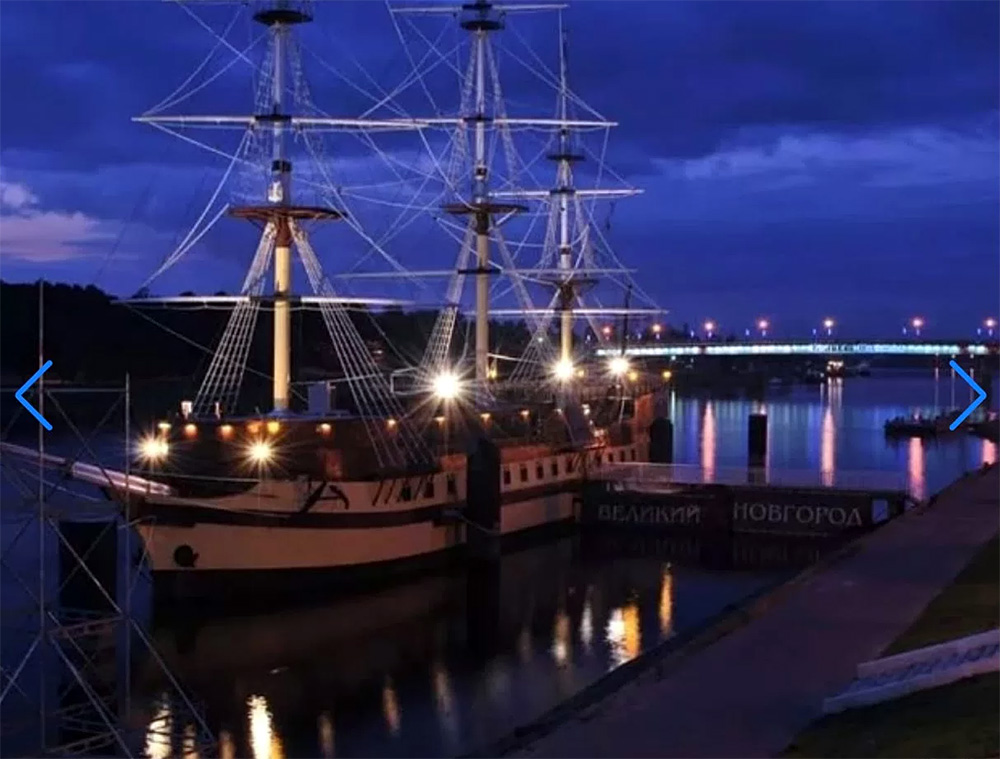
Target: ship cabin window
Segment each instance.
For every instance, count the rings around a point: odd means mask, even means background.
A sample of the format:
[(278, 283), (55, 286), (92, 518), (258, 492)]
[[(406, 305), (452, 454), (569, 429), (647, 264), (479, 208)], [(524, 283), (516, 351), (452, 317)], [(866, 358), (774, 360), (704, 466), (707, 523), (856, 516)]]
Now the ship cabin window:
[(503, 468), (503, 485), (511, 485), (511, 473), (509, 468)]
[(633, 447), (633, 449), (630, 449), (630, 461), (635, 462), (637, 457), (636, 455), (636, 451)]
[(573, 473), (574, 469), (574, 462), (573, 457), (570, 456), (566, 458), (566, 473)]
[(448, 496), (457, 496), (457, 490), (456, 479), (454, 474), (448, 474), (446, 481), (446, 488)]
[(520, 468), (520, 480), (523, 484), (528, 481), (528, 471), (526, 466), (522, 465)]
[(553, 459), (551, 463), (551, 472), (552, 476), (558, 476), (559, 470), (558, 459)]
[(614, 463), (614, 454), (612, 453), (608, 453), (607, 457), (608, 463)]
[(434, 498), (435, 492), (434, 483), (433, 479), (428, 479), (424, 487), (424, 496), (422, 497), (429, 499)]
[(593, 460), (595, 467), (599, 467), (601, 465), (602, 461), (601, 455), (599, 453), (594, 455)]
[(400, 497), (402, 501), (408, 501), (412, 500), (412, 489), (410, 483), (406, 483), (402, 485), (400, 493)]
[(536, 478), (540, 480), (544, 478), (544, 466), (539, 462), (536, 466)]
[(624, 462), (626, 457), (625, 451), (621, 450), (619, 453), (619, 460), (620, 462)]

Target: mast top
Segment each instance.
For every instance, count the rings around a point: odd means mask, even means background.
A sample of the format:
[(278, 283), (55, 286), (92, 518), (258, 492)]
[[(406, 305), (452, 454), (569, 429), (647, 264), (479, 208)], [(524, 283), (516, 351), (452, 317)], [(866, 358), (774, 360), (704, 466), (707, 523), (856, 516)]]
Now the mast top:
[(476, 0), (475, 2), (462, 4), (461, 9), (474, 15), (461, 21), (459, 26), (468, 31), (486, 32), (503, 30), (503, 23), (498, 16), (489, 16), (494, 5), (486, 0)]
[(311, 22), (313, 17), (307, 11), (304, 3), (293, 3), (288, 0), (278, 0), (253, 14), (253, 20), (266, 26), (287, 25), (292, 25)]

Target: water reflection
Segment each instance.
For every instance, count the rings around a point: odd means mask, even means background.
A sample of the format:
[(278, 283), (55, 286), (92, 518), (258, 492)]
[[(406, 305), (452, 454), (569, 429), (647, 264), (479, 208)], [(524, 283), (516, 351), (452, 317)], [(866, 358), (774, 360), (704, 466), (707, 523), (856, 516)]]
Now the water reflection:
[(235, 759), (236, 753), (234, 740), (232, 734), (227, 730), (224, 729), (219, 731), (218, 738), (220, 759)]
[(605, 629), (605, 637), (610, 647), (611, 659), (610, 670), (635, 658), (640, 651), (641, 641), (641, 631), (638, 604), (633, 601), (626, 606), (613, 609), (610, 614)]
[(660, 588), (659, 609), (660, 634), (665, 638), (671, 635), (673, 631), (673, 606), (674, 602), (673, 593), (673, 577), (671, 568), (668, 566), (663, 568)]
[(171, 740), (172, 724), (172, 717), (169, 703), (166, 696), (161, 696), (155, 710), (154, 716), (148, 727), (145, 742), (145, 755), (150, 759), (169, 759), (172, 754)]
[(382, 698), (383, 714), (387, 727), (393, 735), (398, 734), (401, 722), (401, 713), (397, 694), (391, 678), (386, 677), (382, 692)]
[(984, 439), (982, 441), (982, 465), (988, 465), (997, 463), (998, 459), (998, 445), (988, 440)]
[(926, 480), (925, 476), (926, 468), (925, 444), (922, 438), (911, 437), (908, 444), (907, 461), (908, 485), (911, 495), (920, 500), (926, 498)]
[(183, 759), (199, 759), (199, 755), (197, 750), (196, 729), (192, 723), (185, 727), (182, 745), (182, 753)]
[(254, 759), (283, 759), (284, 755), (282, 743), (274, 727), (273, 717), (266, 698), (262, 695), (251, 695), (247, 701), (251, 752)]
[(568, 662), (571, 642), (570, 638), (571, 624), (569, 616), (564, 610), (560, 610), (557, 614), (553, 626), (553, 641), (551, 649), (552, 655), (554, 659), (559, 666), (563, 666)]
[(324, 759), (332, 759), (335, 755), (335, 735), (333, 719), (328, 712), (324, 712), (319, 715), (318, 721), (319, 745)]
[(458, 717), (455, 707), (453, 691), (450, 677), (448, 672), (441, 662), (436, 662), (432, 667), (432, 683), (436, 710), (439, 716), (440, 722), (449, 745), (453, 746), (458, 736)]
[(717, 447), (716, 434), (716, 421), (713, 401), (708, 401), (705, 405), (702, 419), (701, 440), (701, 464), (704, 482), (714, 482)]
[(836, 425), (832, 405), (827, 405), (824, 411), (821, 429), (821, 440), (820, 465), (822, 484), (829, 487), (833, 485), (836, 465)]
[(593, 639), (594, 628), (593, 621), (593, 612), (591, 596), (591, 588), (588, 587), (586, 593), (585, 600), (580, 623), (580, 637), (586, 651), (590, 652)]
[(917, 470), (922, 468), (924, 498), (942, 488), (963, 473), (995, 458), (996, 448), (964, 434), (925, 442), (922, 459), (909, 455), (909, 440), (886, 439), (883, 427), (887, 420), (912, 413), (915, 408), (927, 411), (935, 390), (932, 370), (924, 372), (902, 372), (897, 376), (861, 378), (832, 378), (819, 387), (799, 387), (763, 402), (754, 400), (710, 400), (681, 396), (673, 399), (675, 426), (674, 463), (699, 466), (704, 481), (717, 481), (722, 470), (747, 467), (747, 418), (765, 406), (768, 419), (768, 442), (765, 466), (771, 474), (789, 470), (812, 471), (827, 486), (847, 481), (850, 474), (875, 470), (896, 472), (917, 483)]

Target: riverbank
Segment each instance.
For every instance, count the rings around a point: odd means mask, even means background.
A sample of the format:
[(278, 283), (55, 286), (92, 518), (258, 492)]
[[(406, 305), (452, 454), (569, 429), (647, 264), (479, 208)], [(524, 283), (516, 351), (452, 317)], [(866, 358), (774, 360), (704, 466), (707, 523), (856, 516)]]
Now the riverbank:
[[(997, 720), (997, 705), (1000, 701), (1000, 673), (993, 672), (917, 693), (888, 702), (823, 717), (802, 732), (782, 755), (788, 757), (994, 757), (1000, 755), (1000, 725)], [(881, 655), (889, 656), (997, 628), (1000, 622), (1000, 539), (995, 537), (976, 556), (954, 581), (931, 602), (917, 621)]]
[(591, 708), (566, 720), (545, 734), (534, 732), (520, 747), (521, 756), (773, 756), (785, 749), (798, 733), (819, 716), (823, 699), (844, 687), (853, 678), (857, 664), (876, 657), (915, 621), (930, 601), (950, 583), (1000, 527), (998, 512), (999, 469), (993, 466), (955, 481), (927, 506), (912, 511), (866, 537), (769, 596), (748, 613), (750, 620), (715, 639), (644, 673)]

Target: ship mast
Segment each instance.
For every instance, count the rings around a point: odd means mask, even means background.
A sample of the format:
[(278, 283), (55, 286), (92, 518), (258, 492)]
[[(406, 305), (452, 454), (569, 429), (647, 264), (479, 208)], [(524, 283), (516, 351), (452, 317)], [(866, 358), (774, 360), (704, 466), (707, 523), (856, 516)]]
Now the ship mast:
[[(431, 126), (427, 121), (403, 118), (338, 117), (324, 114), (313, 104), (301, 66), (299, 42), (292, 35), (297, 26), (313, 20), (302, 2), (271, 0), (251, 17), (264, 27), (269, 46), (254, 112), (248, 115), (181, 115), (162, 112), (201, 88), (201, 84), (134, 119), (230, 158), (230, 162), (205, 210), (180, 245), (144, 283), (144, 287), (178, 262), (223, 214), (247, 220), (262, 228), (260, 241), (238, 296), (212, 296), (211, 301), (231, 303), (235, 306), (188, 414), (196, 418), (232, 413), (236, 408), (260, 304), (273, 303), (272, 414), (290, 416), (291, 354), (291, 307), (317, 306), (329, 336), (347, 389), (370, 440), (378, 467), (403, 470), (413, 465), (429, 466), (434, 458), (424, 440), (409, 421), (348, 313), (348, 307), (360, 304), (386, 305), (386, 299), (343, 298), (334, 291), (307, 234), (306, 223), (339, 219), (378, 250), (382, 251), (346, 209), (344, 199), (324, 166), (319, 131), (412, 131)], [(226, 205), (206, 225), (201, 225), (238, 164), (249, 166), (257, 177), (266, 176), (266, 192), (260, 202), (235, 206)], [(324, 181), (301, 183), (320, 187), (320, 205), (307, 205), (293, 195), (288, 135), (293, 131), (303, 141)], [(242, 130), (243, 138), (232, 156), (178, 132), (182, 129), (200, 128)], [(314, 296), (301, 296), (292, 292), (292, 256), (298, 254)], [(181, 296), (138, 299), (142, 304), (202, 301), (206, 298)], [(273, 296), (263, 295), (273, 258)], [(249, 63), (247, 56), (220, 37), (220, 42)], [(255, 144), (260, 153), (251, 157), (249, 150)], [(326, 205), (331, 198), (337, 207)]]
[[(273, 147), (270, 185), (267, 199), (283, 212), (290, 206), (291, 163), (285, 156), (285, 130), (282, 118), (285, 113), (285, 47), (290, 25), (307, 21), (310, 17), (279, 8), (255, 14), (254, 20), (269, 26), (274, 46), (274, 64), (272, 74), (272, 113), (275, 118), (272, 123)], [(273, 410), (279, 413), (288, 411), (291, 358), (291, 314), (289, 300), (291, 285), (291, 249), (292, 237), (287, 214), (278, 213), (275, 217), (277, 226), (274, 261), (273, 388)]]
[[(568, 367), (572, 366), (573, 350), (573, 304), (576, 298), (576, 288), (571, 278), (572, 260), (572, 248), (570, 243), (569, 192), (563, 191), (559, 193), (559, 252), (558, 265), (563, 277), (559, 289), (561, 316), (559, 361), (561, 366)], [(561, 12), (559, 18), (559, 68), (560, 74), (559, 117), (564, 124), (559, 131), (559, 153), (549, 157), (558, 162), (557, 182), (559, 190), (569, 190), (572, 184), (571, 163), (583, 157), (570, 152), (569, 131), (565, 124), (568, 118), (567, 42)]]
[(489, 376), (489, 278), (492, 273), (490, 265), (490, 235), (495, 214), (514, 214), (527, 209), (523, 206), (495, 200), (489, 195), (489, 170), (486, 151), (486, 124), (493, 121), (486, 108), (486, 52), (489, 33), (503, 28), (502, 21), (492, 13), (493, 5), (485, 0), (477, 0), (462, 7), (472, 12), (469, 17), (461, 21), (461, 27), (472, 34), (475, 89), (474, 112), (459, 115), (466, 125), (470, 123), (474, 126), (474, 143), (472, 196), (471, 201), (444, 205), (444, 210), (454, 215), (472, 215), (475, 236), (476, 266), (471, 271), (475, 276), (475, 361), (474, 378), (477, 397), (486, 396)]

